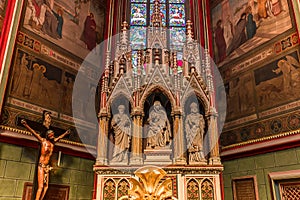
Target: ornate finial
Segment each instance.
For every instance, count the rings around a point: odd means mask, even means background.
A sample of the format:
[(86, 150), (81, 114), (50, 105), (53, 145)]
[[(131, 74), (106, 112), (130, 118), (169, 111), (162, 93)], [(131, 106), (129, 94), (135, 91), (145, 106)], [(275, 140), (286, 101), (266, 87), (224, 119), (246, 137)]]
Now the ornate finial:
[(122, 31), (127, 31), (128, 29), (128, 25), (127, 21), (124, 21), (121, 26), (122, 27)]
[(187, 32), (186, 30), (187, 41), (192, 41), (193, 39), (193, 35), (192, 26), (193, 24), (191, 20), (187, 20), (186, 24), (186, 28)]
[(120, 74), (124, 74), (124, 70), (126, 65), (126, 59), (124, 54), (123, 54), (120, 60)]
[(154, 8), (153, 13), (151, 17), (151, 19), (153, 27), (161, 27), (162, 25), (162, 14), (160, 10), (160, 5), (159, 0), (155, 0), (154, 4)]
[(128, 39), (127, 35), (128, 31), (128, 23), (125, 21), (124, 21), (121, 26), (122, 27), (121, 31), (122, 29), (122, 34), (120, 36), (121, 44), (126, 44), (128, 43)]
[(173, 54), (172, 52), (173, 66), (173, 70), (174, 74), (177, 74), (177, 68), (178, 70), (177, 61), (177, 54), (175, 51)]
[(158, 49), (155, 49), (154, 54), (154, 59), (155, 63), (154, 61), (155, 65), (159, 65), (160, 61), (160, 53)]

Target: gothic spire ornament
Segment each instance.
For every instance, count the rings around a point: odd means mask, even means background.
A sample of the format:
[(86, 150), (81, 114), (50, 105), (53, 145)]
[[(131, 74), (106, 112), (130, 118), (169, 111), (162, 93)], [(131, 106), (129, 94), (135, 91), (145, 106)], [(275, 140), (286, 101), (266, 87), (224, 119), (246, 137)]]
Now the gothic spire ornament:
[(151, 17), (151, 22), (152, 20), (153, 27), (162, 27), (162, 14), (160, 10), (160, 5), (159, 0), (155, 0), (154, 4), (154, 8), (153, 13)]

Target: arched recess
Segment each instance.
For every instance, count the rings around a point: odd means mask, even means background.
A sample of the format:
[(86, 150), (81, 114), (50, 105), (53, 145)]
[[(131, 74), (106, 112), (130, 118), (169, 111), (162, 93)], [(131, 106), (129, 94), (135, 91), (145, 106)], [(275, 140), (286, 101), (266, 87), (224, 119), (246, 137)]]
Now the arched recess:
[(158, 90), (163, 94), (169, 98), (171, 105), (171, 109), (173, 110), (176, 104), (176, 101), (174, 96), (170, 90), (171, 89), (166, 88), (161, 85), (154, 84), (152, 85), (151, 85), (145, 90), (140, 99), (141, 99), (140, 104), (142, 106), (144, 105), (147, 98), (154, 92)]
[(118, 103), (123, 103), (123, 106), (124, 104), (126, 108), (133, 108), (134, 103), (132, 97), (128, 94), (122, 91), (118, 91), (118, 94), (116, 95), (110, 96), (107, 102), (107, 112), (111, 114), (115, 113), (116, 110), (113, 110), (116, 108), (113, 106), (117, 106)]
[[(204, 113), (200, 113), (203, 114), (207, 114), (209, 111), (210, 107), (210, 103), (208, 98), (203, 93), (205, 92), (199, 92), (201, 91), (194, 89), (190, 89), (182, 98), (181, 103), (183, 111), (185, 111), (185, 106), (188, 102), (187, 101), (192, 98), (197, 99), (199, 103), (200, 104), (202, 105)], [(185, 112), (182, 114), (184, 115), (187, 113)]]
[(123, 179), (120, 180), (117, 187), (117, 199), (118, 199), (123, 196), (127, 196), (128, 195), (128, 191), (130, 187), (130, 185), (128, 181), (128, 180), (123, 178)]
[[(209, 125), (209, 121), (206, 116), (209, 110), (209, 105), (205, 99), (201, 98), (200, 94), (194, 91), (193, 92), (189, 92), (188, 95), (186, 95), (182, 102), (183, 118), (183, 124), (184, 134), (186, 137), (186, 117), (191, 113), (191, 109), (190, 106), (192, 103), (196, 103), (198, 106), (199, 113), (203, 116), (205, 123), (203, 141), (203, 152), (205, 156), (209, 154), (210, 149), (209, 148), (209, 138), (207, 134), (208, 129)], [(184, 138), (186, 142), (187, 146), (188, 145), (186, 139), (188, 138)], [(188, 154), (188, 151), (186, 151), (186, 154)]]
[[(172, 120), (172, 103), (168, 95), (159, 88), (155, 88), (157, 89), (151, 90), (152, 91), (147, 97), (144, 101), (142, 101), (144, 115), (143, 122), (143, 131), (144, 137), (142, 138), (145, 138), (143, 144), (143, 149), (147, 148), (146, 147), (146, 143), (148, 130), (148, 124), (149, 115), (153, 108), (153, 105), (155, 101), (159, 101), (164, 109), (165, 109), (169, 121), (171, 126), (171, 128), (173, 123)], [(172, 132), (172, 128), (171, 129)]]
[(115, 180), (109, 179), (105, 181), (103, 185), (103, 200), (115, 200), (116, 196), (116, 185), (114, 181)]
[(108, 137), (109, 141), (108, 146), (108, 160), (111, 160), (112, 158), (113, 153), (114, 149), (114, 132), (111, 125), (112, 117), (113, 119), (114, 114), (118, 114), (118, 108), (120, 105), (124, 105), (125, 106), (125, 110), (124, 112), (130, 119), (130, 114), (132, 109), (133, 103), (131, 100), (131, 97), (127, 97), (129, 96), (122, 92), (110, 99), (109, 100), (107, 104), (107, 106), (108, 114), (111, 116), (108, 122)]
[(200, 198), (200, 192), (199, 185), (198, 181), (197, 181), (194, 179), (190, 179), (187, 183), (187, 200), (199, 200)]
[(214, 186), (211, 180), (206, 178), (201, 181), (201, 199), (204, 200), (214, 200)]

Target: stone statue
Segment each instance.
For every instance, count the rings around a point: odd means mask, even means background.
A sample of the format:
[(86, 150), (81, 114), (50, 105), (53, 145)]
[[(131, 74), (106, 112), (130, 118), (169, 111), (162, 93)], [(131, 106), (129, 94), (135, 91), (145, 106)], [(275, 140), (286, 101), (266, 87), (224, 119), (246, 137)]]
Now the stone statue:
[(206, 162), (203, 151), (203, 141), (205, 122), (203, 116), (199, 113), (198, 106), (194, 101), (190, 106), (191, 110), (191, 113), (186, 117), (185, 124), (186, 137), (187, 141), (189, 157), (189, 162), (192, 163)]
[(131, 127), (131, 122), (129, 117), (124, 113), (125, 107), (124, 105), (119, 105), (118, 108), (119, 113), (114, 115), (111, 123), (114, 133), (115, 144), (114, 145), (114, 150), (112, 158), (112, 162), (118, 162), (127, 161), (128, 157), (128, 150), (130, 145)]
[(27, 123), (26, 120), (22, 119), (21, 122), (33, 135), (37, 138), (41, 145), (39, 161), (38, 166), (38, 176), (37, 174), (38, 187), (35, 200), (42, 200), (44, 197), (47, 191), (49, 182), (49, 173), (52, 168), (49, 164), (50, 159), (52, 155), (55, 143), (67, 135), (70, 134), (70, 130), (68, 130), (57, 138), (54, 137), (54, 133), (53, 130), (48, 130), (46, 133), (46, 138), (41, 137), (38, 133), (33, 130)]
[(163, 147), (170, 143), (171, 134), (171, 130), (169, 120), (168, 120), (166, 112), (159, 101), (155, 101), (154, 103), (153, 110), (150, 112), (148, 121), (149, 123), (149, 127), (147, 135), (147, 147), (155, 148), (158, 147)]

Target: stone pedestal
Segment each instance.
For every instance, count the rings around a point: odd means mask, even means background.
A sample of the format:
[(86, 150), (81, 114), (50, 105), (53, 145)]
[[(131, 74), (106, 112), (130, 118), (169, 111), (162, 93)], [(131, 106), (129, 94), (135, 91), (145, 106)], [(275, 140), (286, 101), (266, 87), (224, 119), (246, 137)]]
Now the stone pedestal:
[(145, 156), (144, 164), (148, 164), (163, 165), (168, 165), (172, 164), (172, 160), (171, 158), (172, 154), (172, 150), (170, 149), (157, 149), (159, 150), (153, 149), (145, 149), (144, 152)]

